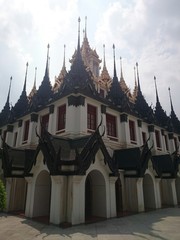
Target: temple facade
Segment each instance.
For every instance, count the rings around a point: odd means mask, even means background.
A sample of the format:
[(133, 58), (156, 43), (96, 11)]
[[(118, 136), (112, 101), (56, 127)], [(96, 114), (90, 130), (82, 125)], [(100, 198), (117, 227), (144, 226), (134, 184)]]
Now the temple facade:
[(49, 75), (49, 44), (47, 51), (47, 60), (45, 68), (45, 74), (40, 86), (36, 90), (36, 80), (28, 96), (26, 89), (28, 63), (26, 67), (25, 80), (21, 95), (13, 107), (9, 103), (11, 87), (11, 80), (6, 103), (0, 114), (0, 176), (6, 185), (7, 199), (7, 212), (24, 212), (25, 216), (32, 218), (47, 218), (50, 223), (59, 225), (68, 224), (73, 225), (87, 222), (96, 219), (104, 219), (121, 216), (131, 212), (141, 212), (180, 204), (180, 159), (179, 154), (180, 132), (180, 122), (175, 113), (170, 94), (171, 115), (167, 116), (160, 103), (155, 79), (156, 106), (154, 110), (146, 101), (141, 90), (138, 63), (135, 68), (135, 83), (133, 92), (128, 88), (124, 79), (121, 61), (121, 71), (119, 79), (116, 70), (115, 46), (113, 45), (114, 72), (111, 78), (107, 69), (104, 50), (103, 63), (96, 52), (91, 48), (88, 40), (87, 33), (85, 28), (82, 44), (80, 40), (80, 19), (78, 25), (78, 33), (77, 48), (72, 57), (70, 70), (66, 71), (65, 60), (65, 54), (62, 68), (52, 86)]

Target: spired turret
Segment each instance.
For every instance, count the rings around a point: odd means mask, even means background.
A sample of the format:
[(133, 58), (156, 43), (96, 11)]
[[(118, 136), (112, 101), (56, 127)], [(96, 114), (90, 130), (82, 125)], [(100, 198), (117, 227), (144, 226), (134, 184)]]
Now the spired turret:
[[(87, 70), (87, 71), (91, 71), (92, 75), (96, 85), (98, 85), (98, 80), (100, 67), (100, 63), (102, 62), (99, 58), (99, 57), (95, 49), (93, 50), (90, 46), (87, 36), (87, 17), (85, 17), (85, 25), (84, 36), (81, 48), (80, 49), (81, 54), (82, 58), (82, 59)], [(73, 55), (71, 60), (70, 61), (71, 64), (73, 64), (75, 57), (77, 53), (77, 51), (76, 49)]]
[(31, 110), (31, 111), (35, 110), (35, 109), (46, 105), (52, 97), (53, 92), (52, 91), (52, 87), (50, 82), (49, 71), (49, 49), (50, 47), (48, 43), (47, 50), (47, 58), (46, 63), (45, 74), (40, 86), (36, 93), (36, 94), (33, 95), (30, 106)]
[(24, 115), (28, 112), (29, 108), (29, 103), (28, 98), (26, 92), (27, 75), (28, 69), (28, 62), (26, 65), (26, 70), (24, 83), (23, 90), (18, 100), (12, 109), (12, 113), (15, 120), (16, 119)]
[(113, 43), (113, 49), (114, 67), (114, 77), (113, 75), (112, 83), (109, 90), (107, 97), (108, 100), (112, 101), (113, 104), (120, 108), (121, 108), (122, 111), (127, 110), (125, 111), (129, 111), (129, 102), (128, 98), (124, 92), (123, 91), (118, 80), (116, 69), (115, 52), (115, 46)]
[(138, 117), (143, 119), (145, 121), (149, 123), (153, 123), (154, 121), (154, 116), (153, 109), (149, 106), (144, 97), (141, 90), (139, 77), (138, 64), (139, 63), (136, 63), (137, 77), (138, 86), (137, 87), (137, 94), (134, 106), (134, 109)]
[[(101, 96), (106, 97), (104, 96), (108, 94), (107, 93), (109, 89), (112, 82), (112, 80), (110, 76), (106, 66), (105, 51), (105, 45), (103, 45), (103, 56), (104, 54), (103, 59), (104, 59), (103, 62), (103, 67), (100, 77), (98, 79), (98, 92), (99, 92)], [(102, 94), (103, 92), (104, 94)]]
[(12, 80), (12, 76), (10, 79), (9, 89), (6, 102), (4, 107), (0, 114), (0, 126), (2, 126), (6, 124), (10, 121), (11, 115), (10, 103), (9, 102), (10, 96), (11, 86)]
[(170, 86), (168, 89), (169, 90), (169, 94), (171, 109), (170, 117), (171, 121), (171, 125), (173, 129), (171, 130), (178, 133), (180, 133), (180, 122), (177, 116), (176, 115), (176, 114), (173, 107), (172, 99), (170, 90)]
[(33, 87), (28, 96), (29, 101), (30, 103), (33, 97), (37, 92), (36, 85), (36, 78), (37, 70), (37, 66), (35, 69), (35, 74)]
[(160, 103), (158, 94), (156, 81), (156, 77), (154, 76), (155, 87), (156, 95), (156, 101), (155, 112), (154, 110), (156, 124), (167, 129), (169, 128), (169, 123), (170, 119), (169, 118), (166, 114), (166, 113), (163, 109)]
[(66, 45), (64, 45), (64, 54), (63, 65), (61, 70), (58, 76), (59, 77), (55, 77), (55, 82), (53, 87), (53, 91), (56, 93), (60, 87), (63, 82), (65, 77), (67, 73), (65, 62), (65, 51)]

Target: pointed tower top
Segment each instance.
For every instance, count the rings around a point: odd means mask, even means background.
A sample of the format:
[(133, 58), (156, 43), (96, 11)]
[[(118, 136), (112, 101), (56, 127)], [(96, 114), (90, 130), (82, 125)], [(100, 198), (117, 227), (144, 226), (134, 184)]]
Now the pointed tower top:
[(85, 24), (84, 37), (87, 38), (87, 16), (85, 16)]
[(123, 75), (122, 66), (122, 57), (120, 57), (120, 64), (121, 74), (120, 79), (123, 79)]
[(79, 16), (78, 21), (78, 42), (77, 51), (81, 52), (80, 51), (80, 21), (81, 21)]
[(49, 56), (49, 52), (50, 46), (48, 42), (47, 49), (47, 59), (46, 63), (45, 76), (49, 77), (49, 58), (50, 60)]
[(158, 91), (157, 90), (156, 77), (154, 75), (154, 80), (156, 93), (156, 102), (159, 102)]
[(138, 86), (138, 90), (141, 91), (140, 85), (139, 76), (138, 66), (138, 62), (136, 62), (137, 76)]
[(134, 100), (136, 100), (137, 94), (138, 93), (138, 89), (136, 77), (136, 69), (134, 65), (134, 76), (135, 84), (134, 88), (133, 95)]
[(6, 103), (7, 102), (8, 105), (9, 103), (10, 94), (12, 81), (12, 75), (10, 78), (9, 89), (7, 99)]
[(113, 43), (113, 51), (114, 65), (114, 77), (117, 77), (116, 71), (116, 67), (115, 56), (115, 45)]
[(36, 89), (36, 79), (37, 71), (37, 67), (35, 67), (35, 71), (34, 84), (33, 88)]
[(134, 65), (134, 74), (135, 86), (137, 86), (136, 73), (136, 69)]
[(26, 90), (26, 86), (27, 78), (28, 64), (28, 61), (26, 64), (26, 70), (24, 83), (23, 92), (27, 91)]
[(168, 89), (169, 93), (170, 102), (171, 108), (171, 112), (174, 112), (172, 101), (171, 94), (170, 86)]
[(64, 53), (63, 66), (65, 69), (65, 53), (66, 45), (64, 43)]
[(105, 44), (103, 44), (103, 55), (104, 63), (104, 67), (106, 67), (105, 52)]

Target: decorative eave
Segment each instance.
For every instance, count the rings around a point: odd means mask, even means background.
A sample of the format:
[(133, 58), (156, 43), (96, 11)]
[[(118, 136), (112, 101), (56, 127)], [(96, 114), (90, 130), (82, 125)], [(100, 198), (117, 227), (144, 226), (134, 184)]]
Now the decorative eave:
[(149, 139), (148, 139), (145, 144), (141, 147), (130, 148), (115, 150), (114, 153), (113, 158), (117, 165), (119, 169), (123, 169), (124, 171), (125, 177), (143, 177), (147, 168), (148, 168), (148, 162), (151, 157), (151, 148), (148, 147), (148, 143)]
[(32, 167), (33, 158), (35, 151), (36, 150), (30, 149), (23, 149), (13, 148), (6, 144), (4, 140), (3, 139), (2, 158), (2, 164), (4, 175), (4, 177), (12, 177), (21, 178), (27, 176), (31, 176), (31, 174), (29, 174), (30, 170)]
[[(49, 133), (44, 129), (42, 136), (38, 136), (39, 138), (39, 144), (37, 148), (36, 157), (41, 150), (44, 157), (44, 163), (46, 163), (51, 175), (84, 175), (89, 167), (95, 160), (95, 155), (100, 149), (104, 157), (104, 163), (108, 165), (109, 168), (113, 175), (117, 175), (118, 173), (116, 166), (113, 160), (108, 153), (101, 136), (99, 132), (99, 126), (96, 131), (92, 135), (83, 137), (75, 139), (61, 138), (54, 136)], [(72, 150), (74, 151), (74, 158), (67, 160), (63, 159), (62, 151), (68, 147), (68, 152)], [(32, 163), (35, 164), (36, 162)]]
[(159, 178), (175, 178), (177, 175), (178, 170), (178, 166), (180, 163), (180, 157), (177, 153), (177, 151), (176, 151), (172, 154), (156, 155), (152, 156), (152, 159), (153, 167), (156, 171), (158, 175)]

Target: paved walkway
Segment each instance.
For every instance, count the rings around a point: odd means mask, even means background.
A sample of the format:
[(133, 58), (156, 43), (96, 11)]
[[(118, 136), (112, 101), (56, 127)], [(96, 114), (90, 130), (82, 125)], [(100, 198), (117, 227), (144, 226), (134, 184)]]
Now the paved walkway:
[(74, 226), (70, 228), (63, 229), (53, 225), (47, 225), (36, 222), (29, 219), (17, 217), (12, 215), (0, 214), (0, 240), (43, 240), (41, 239), (50, 240), (67, 240), (71, 239), (76, 240), (123, 240), (147, 240), (158, 240), (156, 239), (165, 240), (180, 240), (180, 208), (168, 208), (166, 209), (162, 209), (150, 212), (133, 215), (121, 218), (117, 218), (91, 224)]

